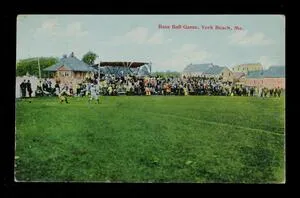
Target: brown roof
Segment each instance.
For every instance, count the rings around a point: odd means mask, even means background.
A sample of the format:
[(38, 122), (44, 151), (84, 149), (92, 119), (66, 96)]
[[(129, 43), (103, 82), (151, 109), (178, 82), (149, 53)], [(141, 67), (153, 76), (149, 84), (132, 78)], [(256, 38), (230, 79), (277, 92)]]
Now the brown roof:
[(233, 74), (234, 78), (239, 79), (244, 76), (245, 76), (245, 73), (243, 72), (233, 72)]

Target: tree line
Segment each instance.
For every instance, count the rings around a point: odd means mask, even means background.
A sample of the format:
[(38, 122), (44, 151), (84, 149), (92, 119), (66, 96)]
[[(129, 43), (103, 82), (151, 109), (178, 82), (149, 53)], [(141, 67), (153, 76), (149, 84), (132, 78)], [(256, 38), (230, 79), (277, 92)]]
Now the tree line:
[[(23, 76), (27, 74), (27, 73), (30, 75), (39, 76), (38, 57), (33, 58), (23, 59), (22, 59), (17, 62), (16, 67), (16, 75), (19, 76)], [(40, 56), (39, 61), (41, 72), (42, 77), (46, 77), (46, 73), (42, 70), (50, 66), (55, 64), (58, 62), (58, 58), (52, 57), (41, 57)]]

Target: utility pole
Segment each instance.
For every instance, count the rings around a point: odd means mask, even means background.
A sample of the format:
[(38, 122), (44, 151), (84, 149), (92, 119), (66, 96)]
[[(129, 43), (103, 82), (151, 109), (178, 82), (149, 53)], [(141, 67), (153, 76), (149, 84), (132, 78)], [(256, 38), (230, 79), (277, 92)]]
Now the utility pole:
[(42, 86), (41, 83), (41, 72), (40, 65), (39, 58), (38, 56), (38, 60), (39, 74), (39, 78), (40, 86)]
[(41, 78), (41, 72), (40, 67), (39, 58), (38, 56), (38, 61), (39, 73), (39, 78)]
[(149, 67), (150, 65), (149, 69), (150, 67), (150, 75), (152, 71), (152, 62), (150, 61)]
[(100, 60), (98, 67), (98, 82), (100, 82), (100, 68), (101, 62)]

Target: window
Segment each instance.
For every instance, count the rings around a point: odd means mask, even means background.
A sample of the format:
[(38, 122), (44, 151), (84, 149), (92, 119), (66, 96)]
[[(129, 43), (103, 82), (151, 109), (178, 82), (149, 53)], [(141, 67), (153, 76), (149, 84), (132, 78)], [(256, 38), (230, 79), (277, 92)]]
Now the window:
[(71, 72), (69, 71), (65, 71), (67, 72), (62, 72), (62, 76), (68, 77), (71, 76)]

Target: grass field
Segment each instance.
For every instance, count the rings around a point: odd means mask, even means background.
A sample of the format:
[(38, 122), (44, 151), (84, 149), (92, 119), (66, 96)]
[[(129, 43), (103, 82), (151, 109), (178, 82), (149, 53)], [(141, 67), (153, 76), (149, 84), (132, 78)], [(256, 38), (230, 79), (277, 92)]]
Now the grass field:
[(284, 156), (284, 125), (285, 113), (284, 98), (274, 98), (203, 96), (171, 97), (156, 96), (144, 97), (133, 96), (101, 97), (101, 104), (88, 104), (86, 98), (69, 98), (70, 104), (59, 104), (57, 98), (42, 98), (32, 99), (31, 104), (27, 101), (16, 101), (16, 180), (21, 181), (91, 181), (124, 182), (200, 182), (277, 183), (284, 182), (285, 167)]

